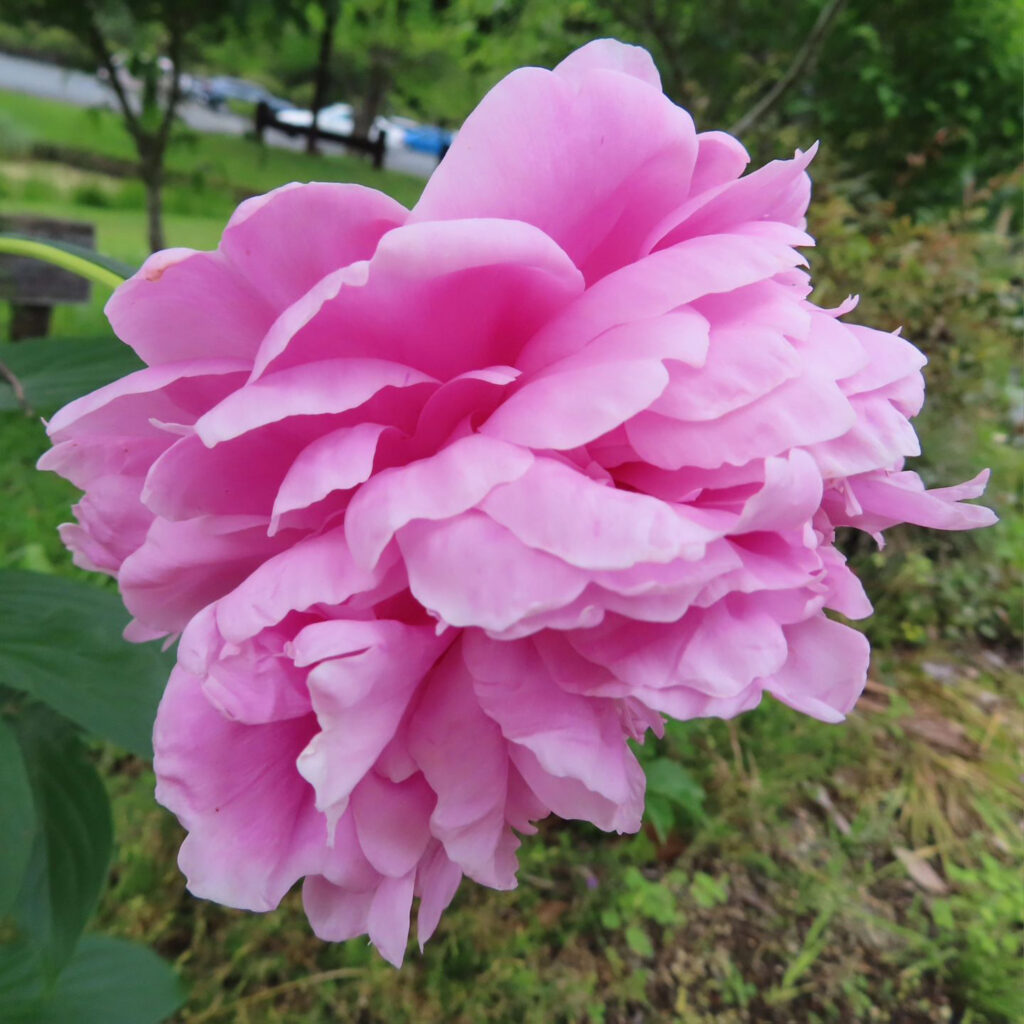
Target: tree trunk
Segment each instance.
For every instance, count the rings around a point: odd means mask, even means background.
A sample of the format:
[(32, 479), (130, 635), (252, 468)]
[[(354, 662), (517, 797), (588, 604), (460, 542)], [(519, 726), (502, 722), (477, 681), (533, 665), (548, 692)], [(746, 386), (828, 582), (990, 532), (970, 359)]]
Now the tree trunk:
[(374, 121), (382, 109), (390, 86), (390, 75), (389, 68), (385, 63), (371, 58), (367, 87), (355, 117), (353, 134), (360, 137), (369, 138)]
[(148, 153), (140, 162), (140, 174), (145, 188), (148, 238), (150, 249), (154, 252), (165, 248), (162, 213), (162, 188), (163, 180), (162, 153)]
[(324, 16), (324, 23), (321, 36), (316, 70), (313, 100), (311, 110), (313, 117), (307, 138), (306, 153), (317, 154), (318, 128), (317, 122), (319, 113), (326, 101), (329, 84), (329, 68), (333, 47), (334, 34), (339, 15), (340, 0), (320, 0)]

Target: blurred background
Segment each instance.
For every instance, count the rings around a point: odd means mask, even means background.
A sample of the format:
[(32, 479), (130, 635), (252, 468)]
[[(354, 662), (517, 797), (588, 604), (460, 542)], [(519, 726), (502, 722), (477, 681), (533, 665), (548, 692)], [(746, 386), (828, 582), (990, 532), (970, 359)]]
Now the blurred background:
[[(893, 529), (883, 556), (866, 537), (845, 542), (877, 610), (865, 627), (876, 650), (867, 694), (844, 727), (823, 726), (774, 703), (733, 722), (688, 722), (640, 752), (650, 779), (647, 824), (637, 837), (606, 837), (578, 824), (554, 824), (523, 845), (520, 890), (504, 895), (465, 885), (428, 948), (396, 973), (361, 942), (325, 946), (310, 936), (295, 894), (273, 915), (244, 915), (189, 898), (174, 863), (181, 830), (153, 801), (150, 764), (98, 741), (89, 748), (112, 798), (117, 852), (91, 931), (145, 941), (179, 968), (190, 993), (175, 1022), (680, 1022), (1015, 1022), (1024, 1019), (1022, 837), (1024, 706), (1020, 678), (1024, 391), (1022, 387), (1021, 104), (1024, 69), (1024, 5), (1014, 0), (271, 0), (5, 0), (0, 9), (0, 229), (21, 230), (32, 220), (85, 222), (97, 249), (136, 267), (153, 247), (212, 248), (237, 202), (291, 180), (358, 181), (411, 204), (482, 93), (517, 65), (552, 65), (589, 38), (610, 35), (651, 49), (669, 95), (691, 111), (700, 129), (733, 129), (761, 162), (821, 140), (810, 221), (815, 300), (826, 307), (859, 293), (856, 321), (903, 332), (929, 355), (927, 408), (917, 423), (926, 455), (915, 466), (930, 485), (957, 483), (990, 465), (988, 501), (1002, 516), (997, 528), (967, 535)], [(0, 379), (0, 566), (80, 579), (55, 533), (75, 495), (68, 484), (32, 469), (46, 442), (38, 415), (115, 373), (120, 356), (101, 315), (106, 293), (99, 288), (28, 315), (28, 342), (19, 305), (0, 295), (0, 362), (29, 385), (42, 362), (70, 367), (60, 388), (26, 395)]]

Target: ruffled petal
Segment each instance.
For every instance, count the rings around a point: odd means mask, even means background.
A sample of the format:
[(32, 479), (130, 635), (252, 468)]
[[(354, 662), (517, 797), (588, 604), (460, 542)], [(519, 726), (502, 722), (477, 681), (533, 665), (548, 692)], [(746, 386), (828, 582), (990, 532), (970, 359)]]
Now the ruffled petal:
[(254, 376), (339, 357), (381, 358), (412, 367), (441, 381), (484, 366), (515, 363), (518, 350), (536, 330), (583, 290), (583, 278), (560, 246), (536, 227), (515, 220), (477, 219), (461, 221), (411, 224), (386, 234), (370, 261), (349, 266), (327, 277), (280, 317), (268, 333), (255, 358)]
[(857, 631), (821, 616), (815, 616), (807, 621), (786, 627), (788, 655), (785, 665), (764, 684), (766, 689), (781, 701), (800, 711), (827, 722), (840, 722), (852, 708), (866, 684), (870, 648), (867, 639)]
[[(437, 524), (419, 521), (402, 528), (397, 539), (407, 570), (411, 592), (425, 609), (450, 626), (479, 626), (487, 630), (500, 631), (531, 615), (568, 606), (583, 591), (587, 581), (584, 573), (550, 554), (524, 546), (513, 534), (482, 513), (470, 512)], [(496, 579), (501, 581), (500, 589), (494, 586)]]
[(514, 72), (493, 88), (463, 126), (442, 163), (429, 182), (410, 219), (421, 222), (462, 218), (501, 217), (535, 224), (558, 243), (591, 281), (641, 256), (640, 245), (648, 230), (685, 197), (696, 158), (697, 142), (691, 118), (653, 87), (647, 63), (621, 44), (605, 43), (589, 52), (581, 50), (554, 73), (531, 67)]
[(643, 807), (644, 775), (626, 742), (617, 705), (611, 701), (583, 697), (563, 691), (544, 671), (544, 666), (531, 641), (496, 642), (473, 630), (466, 634), (463, 648), (477, 698), (486, 714), (500, 725), (504, 737), (512, 744), (510, 756), (532, 790), (560, 817), (587, 819), (606, 831), (633, 832), (639, 828)]
[[(679, 558), (694, 560), (702, 556), (705, 546), (725, 531), (715, 529), (713, 517), (671, 506), (650, 497), (602, 485), (552, 459), (538, 458), (518, 480), (494, 489), (481, 503), (482, 510), (532, 548), (547, 552), (578, 568), (606, 570), (623, 569), (638, 563), (663, 563)], [(566, 507), (574, 510), (571, 519), (561, 513)]]
[(299, 877), (317, 872), (325, 840), (322, 820), (313, 807), (313, 791), (295, 770), (295, 759), (316, 726), (312, 716), (259, 726), (237, 724), (217, 713), (203, 697), (198, 680), (181, 669), (174, 670), (159, 709), (154, 734), (157, 799), (176, 814), (188, 832), (178, 861), (193, 894), (237, 908), (264, 911), (274, 908)]
[[(254, 286), (277, 309), (287, 306), (334, 269), (371, 257), (383, 235), (404, 222), (409, 212), (399, 203), (379, 191), (354, 184), (315, 182), (307, 184), (292, 183), (242, 202), (229, 221), (218, 249), (238, 275)], [(273, 251), (275, 258), (267, 261), (265, 252)], [(304, 225), (300, 234), (294, 230), (297, 223)]]
[(430, 818), (430, 831), (442, 844), (446, 854), (464, 873), (480, 883), (499, 889), (515, 888), (517, 863), (513, 852), (518, 844), (507, 830), (505, 807), (509, 784), (508, 748), (496, 723), (483, 713), (475, 694), (472, 680), (457, 646), (452, 648), (432, 675), (410, 727), (409, 749), (438, 800)]
[(574, 51), (554, 68), (553, 72), (580, 87), (591, 72), (604, 70), (615, 71), (632, 76), (661, 92), (660, 75), (649, 53), (641, 47), (622, 43), (614, 39), (605, 38), (592, 41)]
[(346, 536), (354, 556), (362, 565), (372, 568), (396, 532), (414, 520), (446, 520), (475, 506), (495, 487), (522, 476), (534, 462), (530, 451), (481, 435), (470, 435), (453, 443), (431, 458), (381, 472), (359, 490), (349, 506), (345, 521)]
[(118, 578), (125, 605), (134, 616), (150, 627), (171, 632), (179, 632), (196, 612), (229, 592), (270, 557), (286, 549), (297, 538), (290, 533), (267, 537), (265, 521), (250, 517), (206, 517), (178, 522), (157, 519), (153, 522), (143, 543), (122, 563)]
[(393, 738), (416, 687), (451, 641), (437, 635), (428, 627), (410, 627), (398, 622), (330, 620), (309, 625), (296, 636), (291, 651), (296, 664), (301, 667), (316, 663), (306, 678), (320, 730), (298, 757), (298, 770), (316, 790), (316, 808), (326, 815), (330, 831), (347, 808), (352, 793)]

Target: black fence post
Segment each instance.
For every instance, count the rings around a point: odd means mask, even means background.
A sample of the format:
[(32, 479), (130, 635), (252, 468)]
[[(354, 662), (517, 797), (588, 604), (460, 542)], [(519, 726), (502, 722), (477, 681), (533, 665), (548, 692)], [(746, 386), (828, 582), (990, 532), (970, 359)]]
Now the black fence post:
[(272, 122), (271, 111), (265, 101), (261, 100), (256, 104), (255, 111), (255, 117), (254, 132), (256, 141), (262, 144), (264, 141), (264, 132), (268, 124)]

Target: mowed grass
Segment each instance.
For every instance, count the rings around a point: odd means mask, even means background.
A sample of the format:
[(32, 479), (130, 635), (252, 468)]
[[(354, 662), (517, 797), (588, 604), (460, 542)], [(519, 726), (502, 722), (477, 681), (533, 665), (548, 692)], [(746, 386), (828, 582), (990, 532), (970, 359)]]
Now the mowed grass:
[[(378, 171), (363, 157), (343, 155), (316, 156), (260, 145), (248, 139), (233, 136), (201, 134), (178, 128), (165, 165), (170, 175), (186, 179), (193, 187), (228, 186), (236, 193), (260, 194), (291, 181), (342, 181), (365, 185), (388, 193), (407, 206), (415, 203), (425, 183), (416, 177), (389, 170)], [(112, 111), (81, 107), (0, 90), (0, 118), (15, 144), (47, 143), (119, 160), (136, 160), (135, 149), (120, 117)], [(4, 139), (0, 135), (0, 158), (4, 157)]]

